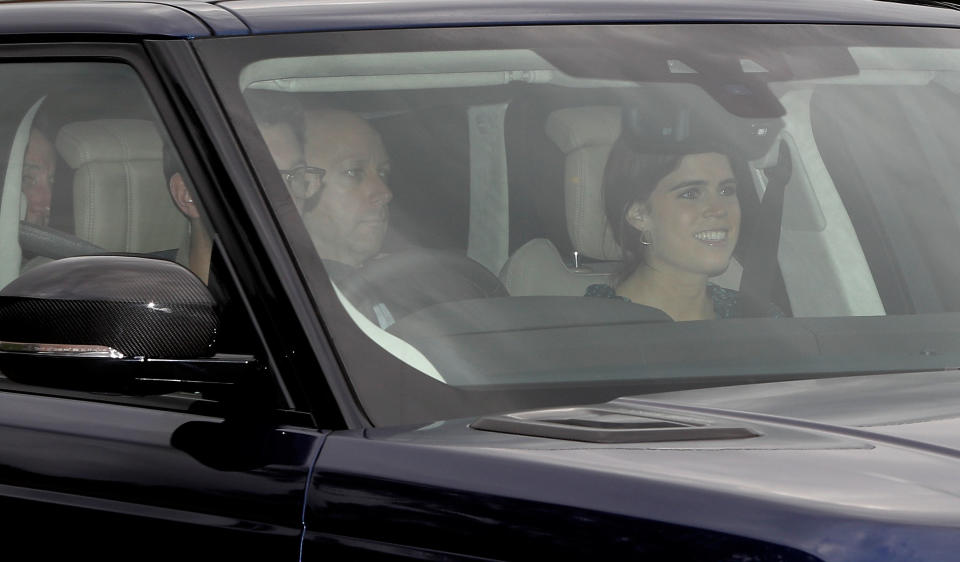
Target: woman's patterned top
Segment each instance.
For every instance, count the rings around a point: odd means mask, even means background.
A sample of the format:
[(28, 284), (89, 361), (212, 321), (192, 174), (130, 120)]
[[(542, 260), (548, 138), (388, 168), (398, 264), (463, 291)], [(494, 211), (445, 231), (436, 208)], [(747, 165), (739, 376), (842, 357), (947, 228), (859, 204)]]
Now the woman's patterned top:
[[(715, 312), (718, 318), (733, 318), (741, 316), (738, 306), (740, 292), (710, 283), (706, 287), (708, 297), (712, 300)], [(632, 302), (628, 298), (617, 295), (614, 287), (606, 284), (594, 284), (587, 287), (585, 296), (594, 297), (618, 299), (628, 302)], [(782, 317), (783, 313), (777, 306), (769, 302), (763, 315), (767, 317)]]

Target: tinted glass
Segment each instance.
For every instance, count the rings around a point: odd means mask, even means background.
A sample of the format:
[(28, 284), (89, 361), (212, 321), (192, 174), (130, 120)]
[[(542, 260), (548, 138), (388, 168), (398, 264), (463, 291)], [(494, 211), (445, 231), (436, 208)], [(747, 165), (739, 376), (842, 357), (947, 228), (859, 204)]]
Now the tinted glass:
[(533, 405), (573, 403), (664, 390), (786, 379), (951, 368), (959, 359), (960, 192), (955, 184), (960, 146), (960, 53), (956, 31), (917, 28), (780, 25), (684, 25), (377, 31), (208, 41), (201, 49), (317, 297), (361, 400), (376, 421), (424, 419)]
[[(16, 280), (18, 293), (5, 301), (6, 311), (16, 310), (19, 294), (43, 296), (39, 287), (53, 285), (84, 292), (84, 285), (62, 271), (44, 277), (37, 269), (50, 262), (79, 255), (127, 254), (177, 262), (206, 283), (209, 277), (213, 240), (202, 217), (201, 204), (139, 74), (128, 64), (104, 62), (31, 62), (0, 63), (0, 169), (4, 170), (0, 182), (0, 288)], [(84, 333), (113, 334), (122, 329), (108, 323), (108, 315), (88, 303), (111, 292), (105, 289), (101, 294), (83, 294), (68, 312), (56, 312), (42, 305), (35, 305), (37, 324), (31, 329), (6, 321), (1, 339), (6, 344), (65, 344), (67, 348), (90, 341), (61, 341)], [(230, 334), (245, 333), (243, 321), (233, 321), (217, 331), (215, 352), (250, 352), (251, 344)], [(174, 330), (163, 334), (142, 334), (148, 349), (155, 351), (154, 342), (189, 341), (191, 334)], [(210, 286), (222, 309), (228, 311), (224, 275)], [(190, 393), (159, 402), (166, 406), (193, 403), (201, 395)], [(167, 313), (162, 294), (156, 294), (158, 315)], [(84, 332), (84, 321), (99, 322), (97, 329)], [(119, 348), (115, 341), (99, 341), (103, 346)], [(201, 344), (199, 355), (208, 355), (209, 347)], [(123, 397), (141, 403), (150, 401)], [(40, 277), (23, 277), (27, 272)], [(148, 287), (146, 279), (138, 286)]]

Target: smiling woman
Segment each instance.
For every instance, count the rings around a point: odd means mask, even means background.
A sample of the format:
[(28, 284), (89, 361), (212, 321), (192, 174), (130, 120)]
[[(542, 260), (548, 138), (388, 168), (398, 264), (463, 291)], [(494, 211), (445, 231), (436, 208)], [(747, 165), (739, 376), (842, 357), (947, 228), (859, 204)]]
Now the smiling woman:
[(586, 296), (618, 298), (663, 310), (675, 320), (702, 320), (738, 316), (738, 292), (708, 283), (708, 278), (721, 274), (727, 269), (739, 236), (741, 212), (730, 156), (717, 152), (699, 152), (692, 146), (686, 154), (645, 154), (636, 151), (637, 138), (625, 133), (613, 147), (605, 171), (603, 185), (604, 207), (616, 241), (623, 251), (624, 259), (613, 285), (597, 284), (588, 287)]

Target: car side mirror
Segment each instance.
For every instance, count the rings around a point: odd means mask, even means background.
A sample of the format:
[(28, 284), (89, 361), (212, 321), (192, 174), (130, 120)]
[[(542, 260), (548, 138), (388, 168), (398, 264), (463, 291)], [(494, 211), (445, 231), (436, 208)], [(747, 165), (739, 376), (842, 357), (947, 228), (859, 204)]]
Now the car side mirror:
[(252, 357), (213, 357), (219, 325), (216, 303), (206, 286), (186, 268), (167, 260), (130, 256), (80, 256), (53, 261), (28, 271), (0, 290), (0, 372), (12, 380), (24, 383), (83, 390), (148, 394), (230, 385), (255, 365)]

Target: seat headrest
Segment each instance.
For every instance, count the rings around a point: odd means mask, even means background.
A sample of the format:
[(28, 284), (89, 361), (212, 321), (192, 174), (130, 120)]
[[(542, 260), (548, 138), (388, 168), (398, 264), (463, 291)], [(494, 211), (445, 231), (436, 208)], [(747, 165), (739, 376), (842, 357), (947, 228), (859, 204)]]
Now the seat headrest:
[(545, 127), (547, 136), (565, 153), (569, 153), (577, 149), (590, 146), (611, 146), (619, 137), (621, 129), (621, 109), (616, 106), (590, 106), (584, 107), (567, 108), (555, 111), (548, 116)]
[(621, 134), (621, 108), (617, 106), (588, 106), (562, 109), (555, 111), (548, 116), (545, 127), (547, 136), (566, 154), (564, 183), (567, 225), (568, 232), (575, 249), (589, 257), (602, 260), (617, 260), (621, 258), (621, 252), (607, 223), (604, 210), (602, 192), (603, 172), (612, 146)]
[(70, 167), (75, 169), (93, 162), (124, 162), (134, 160), (147, 160), (158, 159), (162, 153), (162, 141), (154, 126), (150, 121), (130, 119), (105, 119), (70, 123), (60, 130), (56, 139), (56, 148)]
[(110, 251), (143, 253), (166, 252), (180, 247), (188, 228), (187, 220), (172, 201), (162, 167), (163, 145), (158, 129), (151, 121), (128, 119), (105, 119), (70, 123), (60, 129), (54, 146), (74, 170), (73, 187), (75, 229), (78, 236)]

